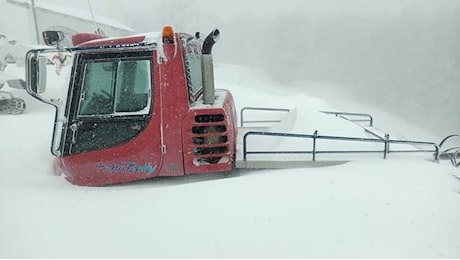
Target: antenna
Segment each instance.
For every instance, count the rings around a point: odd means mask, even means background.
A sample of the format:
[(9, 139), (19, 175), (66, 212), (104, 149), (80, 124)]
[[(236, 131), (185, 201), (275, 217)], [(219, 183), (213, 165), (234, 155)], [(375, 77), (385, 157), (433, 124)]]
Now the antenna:
[(37, 44), (40, 44), (40, 35), (38, 25), (36, 10), (35, 0), (31, 0), (32, 10), (33, 15), (36, 38)]
[(92, 18), (93, 23), (95, 28), (95, 32), (98, 33), (99, 29), (97, 26), (94, 15), (90, 1), (91, 0), (87, 0), (89, 8)]

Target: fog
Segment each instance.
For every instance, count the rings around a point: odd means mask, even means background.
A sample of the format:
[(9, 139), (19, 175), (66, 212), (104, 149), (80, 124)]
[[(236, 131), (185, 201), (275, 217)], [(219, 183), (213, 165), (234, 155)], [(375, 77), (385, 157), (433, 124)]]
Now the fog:
[[(460, 92), (459, 88), (460, 76), (460, 1), (287, 1), (251, 6), (233, 1), (234, 6), (240, 6), (239, 10), (225, 7), (234, 12), (234, 16), (216, 13), (210, 15), (222, 30), (222, 41), (216, 52), (216, 59), (223, 61), (260, 67), (274, 79), (288, 85), (300, 81), (323, 81), (337, 83), (343, 86), (345, 92), (349, 93), (355, 101), (374, 104), (424, 127), (440, 135), (445, 135), (460, 131)], [(188, 25), (194, 11), (187, 20), (172, 19), (180, 25)], [(300, 87), (295, 90), (308, 93), (309, 90)], [(192, 5), (190, 10), (197, 7)]]
[[(242, 64), (260, 68), (281, 84), (299, 86), (294, 89), (286, 87), (286, 91), (301, 91), (307, 94), (310, 90), (302, 87), (302, 81), (324, 81), (342, 85), (342, 91), (349, 94), (356, 101), (376, 105), (430, 130), (439, 135), (445, 135), (460, 131), (460, 93), (459, 89), (460, 75), (460, 0), (347, 0), (316, 0), (236, 1), (189, 0), (165, 1), (132, 0), (128, 1), (92, 1), (91, 5), (95, 11), (123, 22), (139, 32), (160, 30), (164, 24), (171, 24), (178, 31), (200, 31), (206, 33), (216, 26), (222, 31), (221, 41), (215, 51), (215, 61)], [(89, 1), (47, 0), (53, 2), (87, 9)]]

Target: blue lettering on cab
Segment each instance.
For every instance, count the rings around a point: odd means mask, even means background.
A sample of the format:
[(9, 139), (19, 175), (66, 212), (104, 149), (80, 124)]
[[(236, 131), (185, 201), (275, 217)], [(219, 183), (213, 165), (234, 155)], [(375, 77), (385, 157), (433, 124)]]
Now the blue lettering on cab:
[(110, 163), (100, 162), (96, 164), (97, 171), (103, 172), (106, 173), (145, 173), (148, 175), (152, 174), (156, 169), (158, 167), (155, 165), (153, 166), (149, 163), (142, 164), (138, 164), (132, 161), (127, 161), (129, 162), (117, 163)]

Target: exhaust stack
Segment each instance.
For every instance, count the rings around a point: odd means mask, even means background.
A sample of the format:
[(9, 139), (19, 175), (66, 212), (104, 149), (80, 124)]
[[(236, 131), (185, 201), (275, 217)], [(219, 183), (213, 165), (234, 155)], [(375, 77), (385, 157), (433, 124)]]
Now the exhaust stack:
[(213, 65), (212, 48), (218, 40), (220, 35), (220, 31), (218, 29), (214, 29), (205, 39), (203, 43), (202, 52), (202, 69), (203, 87), (203, 91), (204, 99), (203, 103), (211, 105), (214, 104), (215, 100), (214, 76)]

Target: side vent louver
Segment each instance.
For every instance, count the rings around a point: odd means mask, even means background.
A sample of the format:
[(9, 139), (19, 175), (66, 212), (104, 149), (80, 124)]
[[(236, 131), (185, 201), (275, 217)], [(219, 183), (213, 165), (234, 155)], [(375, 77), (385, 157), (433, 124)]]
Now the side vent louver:
[(201, 115), (195, 116), (195, 122), (201, 123), (202, 122), (220, 122), (224, 121), (224, 115), (220, 114), (216, 115)]
[(230, 149), (229, 148), (227, 132), (227, 128), (224, 124), (224, 120), (225, 118), (223, 114), (207, 114), (205, 115), (197, 115), (194, 119), (196, 125), (192, 127), (192, 142), (193, 146), (192, 153), (197, 157), (193, 160), (195, 165), (209, 164), (228, 163), (229, 157), (227, 154)]
[(196, 126), (192, 128), (192, 133), (196, 134), (200, 134), (217, 133), (221, 133), (226, 131), (226, 126), (222, 125), (214, 125), (212, 126)]

